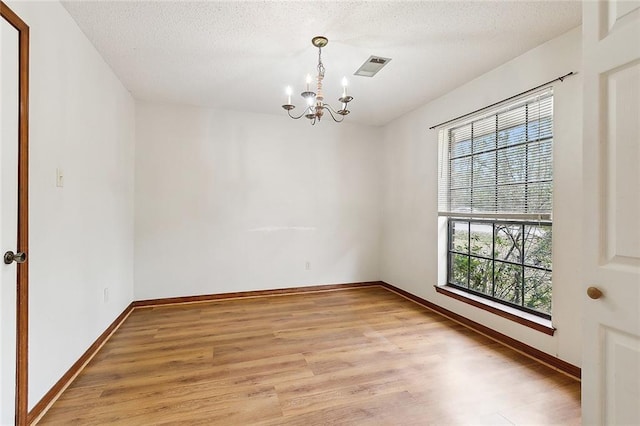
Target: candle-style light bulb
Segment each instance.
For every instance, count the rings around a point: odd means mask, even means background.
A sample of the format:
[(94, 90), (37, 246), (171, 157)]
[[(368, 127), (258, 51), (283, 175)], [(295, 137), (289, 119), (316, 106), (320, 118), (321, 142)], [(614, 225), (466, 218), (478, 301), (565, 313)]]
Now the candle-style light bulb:
[(291, 102), (292, 88), (289, 86), (286, 87), (286, 92), (288, 99), (287, 101), (287, 105), (291, 105)]
[(347, 87), (348, 83), (346, 77), (343, 77), (342, 81), (343, 91), (343, 97), (346, 97), (347, 95)]
[(306, 79), (306, 91), (309, 92), (310, 90), (310, 86), (312, 79), (310, 74), (307, 74)]

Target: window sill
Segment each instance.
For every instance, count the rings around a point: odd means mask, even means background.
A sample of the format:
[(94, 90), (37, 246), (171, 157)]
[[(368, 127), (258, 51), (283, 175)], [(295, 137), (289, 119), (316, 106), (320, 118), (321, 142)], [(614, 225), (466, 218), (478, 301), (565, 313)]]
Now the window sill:
[(437, 292), (447, 296), (479, 308), (533, 329), (539, 331), (548, 335), (553, 336), (555, 331), (551, 321), (501, 304), (454, 288), (450, 286), (437, 286), (436, 284), (435, 288)]

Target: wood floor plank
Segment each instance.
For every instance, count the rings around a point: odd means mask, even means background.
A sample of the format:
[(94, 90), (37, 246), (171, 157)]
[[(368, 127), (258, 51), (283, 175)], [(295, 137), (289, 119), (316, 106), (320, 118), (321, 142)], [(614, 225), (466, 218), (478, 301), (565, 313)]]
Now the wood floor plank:
[(580, 424), (580, 385), (577, 381), (409, 301), (379, 286), (312, 293), (229, 299), (200, 303), (136, 308), (128, 318), (44, 416), (38, 424), (131, 425), (187, 424), (192, 425), (327, 425), (520, 424)]

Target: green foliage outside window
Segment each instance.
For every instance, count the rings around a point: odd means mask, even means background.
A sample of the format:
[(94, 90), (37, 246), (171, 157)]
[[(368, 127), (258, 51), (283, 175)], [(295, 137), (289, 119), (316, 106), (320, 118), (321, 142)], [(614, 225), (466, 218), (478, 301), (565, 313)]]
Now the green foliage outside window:
[(547, 316), (551, 314), (551, 276), (552, 260), (551, 256), (552, 230), (550, 225), (493, 221), (489, 222), (451, 220), (450, 227), (450, 262), (449, 283), (468, 289)]

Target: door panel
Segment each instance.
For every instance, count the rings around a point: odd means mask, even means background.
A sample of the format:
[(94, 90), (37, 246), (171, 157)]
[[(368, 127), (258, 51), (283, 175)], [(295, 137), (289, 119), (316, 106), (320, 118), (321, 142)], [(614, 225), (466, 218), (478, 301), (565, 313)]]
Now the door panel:
[[(583, 1), (583, 67), (584, 89), (583, 103), (584, 217), (584, 277), (585, 293), (583, 307), (582, 411), (584, 424), (640, 424), (640, 339), (640, 1)], [(588, 286), (598, 287), (603, 295), (592, 292), (593, 300), (585, 295)]]
[[(0, 210), (0, 255), (8, 250), (17, 250), (17, 200), (19, 113), (19, 56), (18, 31), (4, 19), (0, 19), (1, 25), (0, 116), (0, 198), (2, 202)], [(16, 334), (17, 270), (15, 264), (7, 265), (0, 262), (0, 424), (5, 425), (14, 424), (16, 371)]]
[(604, 199), (602, 205), (607, 210), (600, 213), (606, 234), (605, 245), (605, 263), (612, 266), (625, 265), (640, 267), (640, 227), (637, 223), (640, 216), (640, 199), (637, 195), (638, 186), (633, 184), (640, 181), (640, 171), (637, 166), (640, 162), (640, 143), (629, 143), (640, 135), (640, 61), (634, 61), (605, 74), (603, 88), (607, 95), (603, 101), (605, 108), (604, 114), (607, 126), (606, 136), (603, 141), (604, 155), (602, 178), (605, 185)]
[(606, 23), (606, 27), (602, 24), (601, 37), (602, 39), (617, 26), (623, 25), (627, 22), (633, 24), (634, 18), (632, 14), (640, 12), (640, 3), (636, 0), (629, 0), (623, 1), (609, 0), (602, 3), (603, 4), (601, 20), (602, 23)]
[[(640, 340), (638, 336), (624, 333), (617, 330), (605, 328), (604, 343), (604, 357), (605, 363), (604, 370), (607, 375), (605, 379), (604, 400), (606, 404), (604, 408), (604, 423), (610, 425), (638, 425), (637, 406), (640, 395), (638, 391), (638, 379), (640, 375)], [(621, 375), (618, 369), (621, 365), (630, 367)]]

